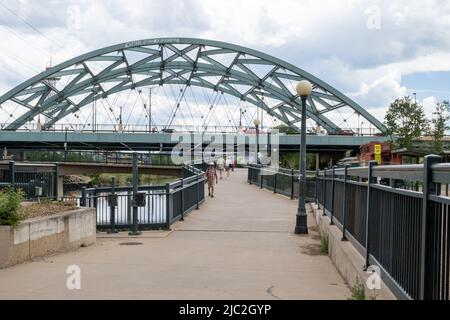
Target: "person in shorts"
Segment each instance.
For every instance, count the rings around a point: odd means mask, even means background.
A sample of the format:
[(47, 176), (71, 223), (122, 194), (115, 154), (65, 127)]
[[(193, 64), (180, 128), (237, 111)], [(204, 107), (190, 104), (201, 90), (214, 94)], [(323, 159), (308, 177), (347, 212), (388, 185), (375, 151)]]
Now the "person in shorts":
[(219, 171), (220, 179), (221, 181), (223, 178), (223, 172), (225, 169), (225, 161), (223, 157), (220, 157), (217, 161), (217, 167)]
[(212, 198), (214, 198), (214, 185), (215, 183), (218, 184), (218, 178), (216, 169), (214, 163), (209, 163), (208, 167), (205, 174), (206, 174), (206, 177), (208, 185), (208, 195)]
[(233, 164), (230, 158), (227, 157), (226, 161), (225, 162), (225, 167), (227, 174), (227, 180), (230, 176), (230, 173), (233, 169)]

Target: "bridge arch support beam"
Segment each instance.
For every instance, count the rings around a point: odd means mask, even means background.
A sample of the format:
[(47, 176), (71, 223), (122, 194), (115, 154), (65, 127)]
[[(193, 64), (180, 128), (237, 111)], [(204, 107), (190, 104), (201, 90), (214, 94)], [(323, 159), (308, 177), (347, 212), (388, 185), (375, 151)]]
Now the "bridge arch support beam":
[[(96, 50), (61, 63), (35, 76), (19, 85), (0, 97), (0, 105), (11, 102), (21, 105), (26, 111), (19, 115), (4, 129), (17, 130), (40, 114), (49, 119), (44, 128), (45, 129), (93, 102), (123, 91), (149, 86), (172, 84), (201, 87), (231, 95), (256, 106), (297, 131), (301, 121), (301, 100), (297, 95), (294, 88), (290, 88), (287, 83), (308, 80), (313, 84), (313, 92), (307, 103), (307, 117), (317, 123), (329, 132), (335, 132), (341, 129), (327, 115), (336, 110), (343, 108), (350, 108), (362, 116), (381, 132), (385, 131), (384, 125), (354, 101), (333, 87), (309, 73), (283, 60), (252, 49), (224, 42), (189, 38), (157, 38), (124, 43)], [(71, 80), (62, 88), (57, 88), (48, 80), (70, 76)], [(89, 62), (100, 62), (105, 66), (96, 72), (89, 67)], [(129, 59), (130, 54), (139, 54), (141, 58), (133, 62)], [(226, 55), (231, 58), (227, 64), (216, 57)], [(266, 99), (278, 102), (275, 106), (268, 106)], [(111, 89), (104, 88), (106, 83), (115, 83)], [(256, 71), (262, 65), (265, 71), (261, 73)], [(140, 76), (140, 80), (135, 79), (136, 74)], [(213, 82), (211, 78), (221, 79)], [(82, 95), (82, 100), (76, 99)]]

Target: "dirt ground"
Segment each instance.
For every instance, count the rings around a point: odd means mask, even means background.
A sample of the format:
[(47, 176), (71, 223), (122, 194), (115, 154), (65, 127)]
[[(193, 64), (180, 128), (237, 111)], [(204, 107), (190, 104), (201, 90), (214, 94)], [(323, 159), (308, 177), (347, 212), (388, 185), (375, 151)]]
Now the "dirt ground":
[(46, 201), (39, 203), (23, 203), (21, 206), (20, 213), (23, 220), (53, 215), (59, 213), (77, 209), (76, 203), (66, 202), (52, 202)]

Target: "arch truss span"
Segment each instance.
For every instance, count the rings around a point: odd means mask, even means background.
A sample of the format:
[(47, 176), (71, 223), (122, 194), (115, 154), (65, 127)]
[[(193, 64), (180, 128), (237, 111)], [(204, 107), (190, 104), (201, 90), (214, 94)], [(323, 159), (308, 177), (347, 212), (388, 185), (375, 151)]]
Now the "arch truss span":
[(16, 104), (20, 111), (10, 115), (13, 119), (2, 129), (11, 130), (19, 130), (29, 121), (33, 121), (39, 116), (44, 116), (47, 120), (43, 128), (45, 130), (70, 115), (75, 114), (84, 107), (96, 101), (124, 91), (145, 87), (169, 85), (182, 85), (188, 87), (200, 87), (230, 95), (259, 108), (274, 118), (297, 130), (301, 122), (301, 100), (295, 92), (295, 83), (305, 79), (313, 83), (313, 91), (307, 102), (307, 117), (329, 132), (335, 132), (341, 130), (341, 123), (333, 119), (332, 115), (341, 109), (346, 108), (363, 117), (376, 128), (383, 132), (385, 128), (379, 121), (358, 104), (336, 89), (305, 71), (285, 61), (252, 49), (224, 42), (186, 38), (160, 38), (128, 42), (93, 51), (54, 66), (24, 82), (0, 97), (0, 108), (10, 103)]

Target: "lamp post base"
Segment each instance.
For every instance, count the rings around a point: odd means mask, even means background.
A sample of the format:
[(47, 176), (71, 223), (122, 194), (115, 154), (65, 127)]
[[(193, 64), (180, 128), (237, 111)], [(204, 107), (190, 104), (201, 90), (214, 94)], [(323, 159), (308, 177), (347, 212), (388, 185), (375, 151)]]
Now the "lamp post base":
[(307, 215), (297, 215), (296, 217), (296, 221), (295, 234), (308, 234), (307, 219)]

